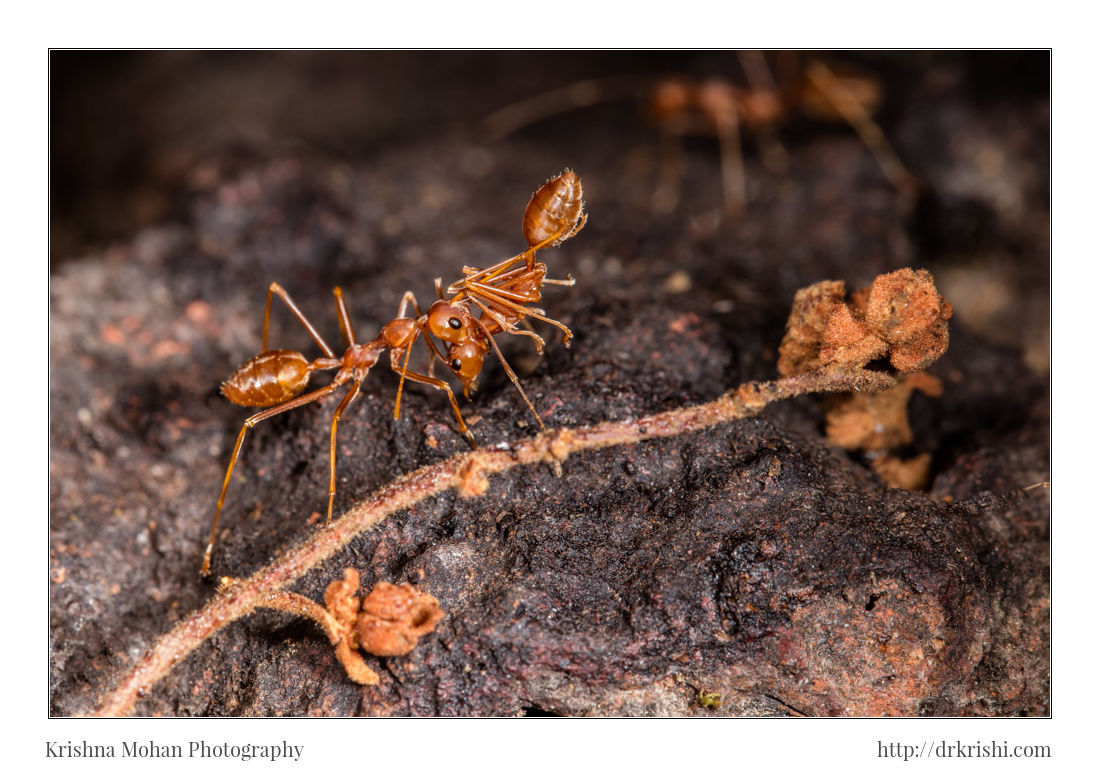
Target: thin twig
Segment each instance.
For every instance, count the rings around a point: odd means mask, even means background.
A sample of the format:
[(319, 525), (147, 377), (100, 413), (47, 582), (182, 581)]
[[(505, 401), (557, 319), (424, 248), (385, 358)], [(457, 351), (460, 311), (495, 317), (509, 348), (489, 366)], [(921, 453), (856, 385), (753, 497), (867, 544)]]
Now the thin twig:
[(815, 371), (775, 381), (747, 383), (710, 403), (664, 412), (638, 419), (548, 431), (512, 445), (508, 450), (482, 449), (455, 456), (397, 478), (349, 510), (341, 518), (310, 536), (247, 579), (229, 581), (207, 605), (161, 637), (127, 673), (119, 685), (104, 697), (96, 716), (119, 716), (129, 714), (137, 702), (176, 665), (221, 628), (280, 597), (280, 592), (385, 518), (453, 487), (462, 496), (479, 496), (488, 490), (488, 477), (518, 466), (543, 462), (558, 464), (571, 454), (698, 431), (723, 423), (755, 415), (772, 401), (815, 392), (882, 391), (894, 385), (894, 379), (885, 373), (860, 369)]

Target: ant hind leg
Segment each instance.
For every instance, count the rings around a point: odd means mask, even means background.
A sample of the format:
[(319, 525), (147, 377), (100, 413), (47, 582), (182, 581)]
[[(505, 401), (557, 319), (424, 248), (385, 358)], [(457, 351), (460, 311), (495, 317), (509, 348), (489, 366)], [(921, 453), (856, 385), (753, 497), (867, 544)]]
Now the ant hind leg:
[(280, 298), (299, 322), (307, 331), (315, 342), (328, 357), (335, 358), (334, 352), (308, 319), (297, 306), (286, 291), (277, 282), (273, 282), (268, 286), (262, 333), (262, 346), (261, 351), (267, 351), (267, 347), (272, 297), (274, 295)]
[(341, 384), (333, 383), (318, 390), (290, 400), (280, 405), (258, 412), (245, 421), (237, 437), (216, 506), (215, 516), (207, 546), (205, 550), (201, 570), (203, 576), (208, 576), (213, 547), (215, 542), (218, 524), (233, 471), (239, 456), (244, 439), (248, 430), (262, 421), (288, 411), (319, 400), (333, 392)]

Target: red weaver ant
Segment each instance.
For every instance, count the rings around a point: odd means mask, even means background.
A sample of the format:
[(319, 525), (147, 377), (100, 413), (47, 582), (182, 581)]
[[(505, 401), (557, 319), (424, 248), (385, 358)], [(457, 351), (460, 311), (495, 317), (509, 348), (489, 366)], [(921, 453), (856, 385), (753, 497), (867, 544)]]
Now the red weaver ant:
[[(440, 278), (435, 281), (438, 298), (423, 315), (411, 290), (404, 294), (396, 317), (385, 325), (378, 336), (366, 343), (358, 343), (340, 287), (333, 290), (341, 334), (348, 347), (339, 358), (278, 282), (269, 285), (264, 313), (261, 352), (244, 364), (222, 385), (222, 393), (233, 403), (249, 407), (267, 407), (244, 421), (236, 440), (217, 503), (214, 521), (200, 572), (208, 575), (219, 520), (231, 476), (247, 431), (263, 420), (322, 399), (346, 384), (350, 387), (333, 414), (330, 431), (330, 474), (326, 523), (330, 522), (335, 492), (336, 436), (340, 417), (359, 392), (362, 383), (385, 349), (390, 349), (391, 368), (401, 375), (393, 416), (399, 418), (401, 390), (406, 379), (446, 391), (461, 433), (477, 448), (449, 384), (429, 373), (425, 375), (407, 369), (412, 346), (422, 334), (433, 358), (444, 362), (462, 382), (467, 399), (488, 352), (493, 349), (543, 430), (545, 426), (492, 337), (500, 333), (532, 336), (540, 353), (544, 342), (536, 333), (518, 327), (529, 316), (560, 327), (567, 347), (573, 337), (569, 329), (531, 304), (541, 301), (541, 284), (573, 285), (572, 277), (559, 281), (545, 278), (546, 264), (534, 261), (537, 250), (557, 245), (576, 234), (586, 223), (581, 180), (568, 169), (536, 190), (526, 209), (522, 226), (528, 249), (487, 269), (463, 267), (464, 278), (447, 288), (452, 299), (444, 299)], [(312, 361), (296, 350), (267, 350), (269, 323), (273, 295), (281, 299), (325, 355)], [(302, 395), (313, 371), (338, 370), (330, 385)], [(417, 317), (406, 316), (410, 303)], [(442, 351), (432, 336), (445, 343)], [(471, 302), (482, 313), (476, 318)]]
[[(680, 137), (692, 134), (713, 135), (719, 140), (725, 211), (734, 215), (743, 210), (747, 199), (740, 142), (745, 131), (757, 134), (764, 163), (776, 170), (785, 164), (786, 154), (772, 132), (800, 112), (824, 121), (844, 121), (852, 127), (871, 152), (886, 178), (904, 195), (912, 194), (916, 183), (871, 115), (882, 100), (878, 82), (866, 75), (840, 74), (818, 59), (802, 59), (792, 52), (778, 52), (778, 74), (774, 76), (761, 51), (737, 52), (747, 83), (744, 87), (722, 77), (698, 81), (677, 77), (663, 78), (644, 86), (641, 99), (647, 115), (656, 123), (661, 135), (661, 171), (652, 199), (654, 212), (669, 213), (677, 206), (680, 186)], [(616, 77), (584, 81), (528, 98), (495, 112), (483, 122), (490, 139), (496, 140), (560, 112), (638, 94), (637, 79)]]

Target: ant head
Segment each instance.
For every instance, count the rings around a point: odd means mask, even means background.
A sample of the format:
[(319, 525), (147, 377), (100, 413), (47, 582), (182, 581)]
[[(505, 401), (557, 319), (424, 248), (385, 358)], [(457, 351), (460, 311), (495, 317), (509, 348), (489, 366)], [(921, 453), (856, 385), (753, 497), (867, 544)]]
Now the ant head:
[(482, 367), (485, 355), (484, 344), (477, 340), (472, 339), (462, 343), (454, 344), (449, 347), (447, 353), (448, 365), (464, 385), (464, 392), (467, 396)]
[(453, 305), (441, 299), (432, 305), (427, 314), (427, 327), (432, 334), (442, 340), (449, 343), (461, 343), (467, 341), (471, 338), (474, 327), (473, 317), (464, 307)]

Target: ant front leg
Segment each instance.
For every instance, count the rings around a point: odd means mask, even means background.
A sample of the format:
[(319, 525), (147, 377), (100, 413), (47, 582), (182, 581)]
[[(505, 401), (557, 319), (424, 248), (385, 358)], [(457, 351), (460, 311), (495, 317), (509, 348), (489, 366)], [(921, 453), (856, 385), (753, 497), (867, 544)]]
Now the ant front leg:
[(492, 335), (481, 321), (477, 320), (478, 325), (479, 325), (500, 362), (506, 373), (517, 389), (535, 417), (541, 430), (545, 432), (546, 428), (539, 414), (523, 389), (516, 374), (507, 361), (495, 341)]
[(449, 384), (442, 380), (407, 370), (407, 357), (406, 364), (399, 370), (391, 364), (393, 369), (402, 375), (402, 381), (406, 378), (411, 381), (425, 384), (446, 392), (453, 410), (460, 431), (470, 444), (472, 448), (476, 449), (477, 445), (461, 414), (457, 401)]
[(335, 354), (327, 343), (293, 301), (287, 292), (277, 282), (272, 282), (268, 289), (265, 307), (262, 334), (262, 344), (261, 351), (267, 351), (270, 311), (271, 313), (272, 296), (276, 295), (283, 301), (302, 326), (308, 331), (310, 335), (327, 357), (334, 358)]
[[(567, 348), (572, 344), (573, 334), (569, 328), (559, 321), (550, 318), (542, 314), (541, 310), (518, 304), (506, 298), (497, 289), (479, 284), (475, 286), (477, 296), (471, 296), (472, 300), (488, 314), (500, 323), (503, 320), (478, 297), (483, 297), (490, 302), (503, 308), (511, 310), (518, 316), (535, 318), (559, 328), (563, 334), (563, 343)], [(509, 334), (518, 334), (523, 333), (511, 327), (503, 327)]]

